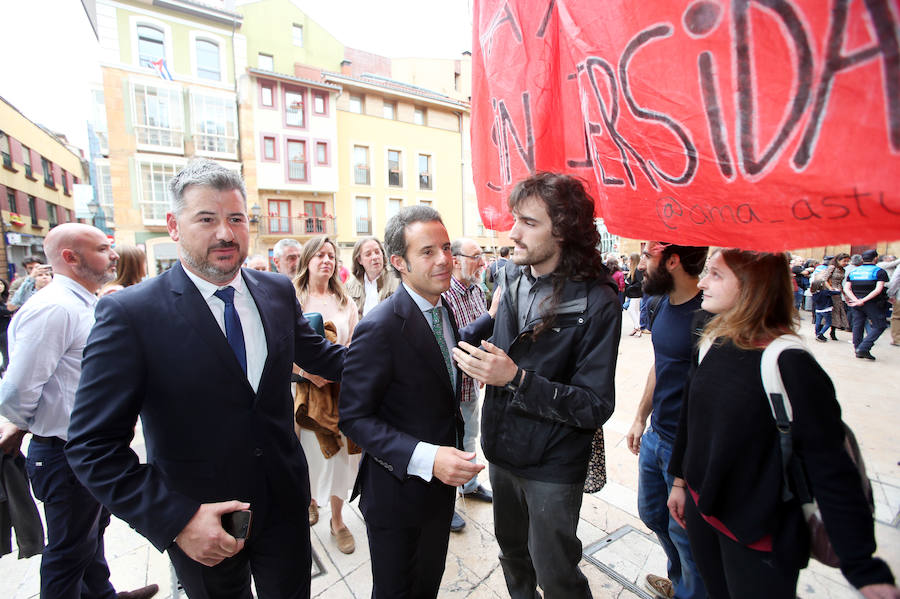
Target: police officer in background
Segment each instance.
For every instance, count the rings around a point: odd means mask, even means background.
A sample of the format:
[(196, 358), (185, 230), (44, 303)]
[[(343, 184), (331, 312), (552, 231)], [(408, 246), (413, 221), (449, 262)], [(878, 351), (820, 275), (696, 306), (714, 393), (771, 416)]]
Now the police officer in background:
[(853, 342), (857, 358), (872, 360), (877, 359), (869, 352), (887, 326), (888, 303), (885, 287), (889, 279), (887, 272), (874, 264), (878, 256), (875, 249), (862, 253), (863, 263), (848, 274), (844, 284), (844, 289), (850, 308)]

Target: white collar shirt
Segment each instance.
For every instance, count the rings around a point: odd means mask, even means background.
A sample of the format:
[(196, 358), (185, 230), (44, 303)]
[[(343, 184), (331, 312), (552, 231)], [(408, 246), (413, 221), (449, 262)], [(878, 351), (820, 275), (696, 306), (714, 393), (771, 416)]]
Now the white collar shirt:
[(364, 289), (364, 298), (365, 298), (362, 315), (364, 316), (379, 303), (379, 299), (378, 280), (373, 281), (369, 281), (367, 274), (363, 273)]
[(224, 301), (214, 295), (217, 290), (230, 286), (235, 289), (234, 300), (234, 305), (240, 319), (244, 337), (247, 361), (247, 378), (253, 390), (257, 391), (267, 356), (267, 348), (265, 334), (259, 310), (240, 272), (232, 281), (225, 285), (219, 286), (205, 280), (185, 268), (185, 273), (198, 289), (209, 308), (224, 336), (225, 332), (225, 306)]
[(14, 316), (8, 328), (10, 365), (0, 387), (0, 413), (19, 428), (40, 436), (67, 439), (67, 430), (80, 377), (83, 353), (94, 319), (94, 310), (97, 300), (96, 296), (72, 279), (57, 273), (52, 282), (31, 297)]

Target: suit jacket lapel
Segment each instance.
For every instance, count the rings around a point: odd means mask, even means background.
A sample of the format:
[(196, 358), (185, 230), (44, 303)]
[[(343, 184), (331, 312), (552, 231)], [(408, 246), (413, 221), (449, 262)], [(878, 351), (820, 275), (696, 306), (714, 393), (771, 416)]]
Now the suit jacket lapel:
[(175, 298), (174, 304), (177, 316), (183, 319), (190, 327), (194, 328), (205, 341), (207, 346), (213, 351), (220, 362), (229, 373), (244, 384), (249, 391), (253, 393), (251, 386), (226, 338), (205, 301), (194, 283), (187, 277), (180, 263), (176, 263), (171, 269), (171, 289)]
[(396, 297), (395, 303), (395, 312), (405, 320), (401, 333), (423, 358), (426, 363), (435, 373), (447, 388), (451, 396), (455, 396), (443, 357), (434, 334), (424, 315), (415, 302), (409, 295), (404, 286), (400, 284), (392, 297)]

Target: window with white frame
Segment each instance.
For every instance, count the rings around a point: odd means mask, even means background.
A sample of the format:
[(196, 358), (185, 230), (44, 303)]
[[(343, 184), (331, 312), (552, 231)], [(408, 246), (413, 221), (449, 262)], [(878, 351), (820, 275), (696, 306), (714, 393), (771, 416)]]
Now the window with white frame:
[(181, 90), (138, 83), (132, 85), (134, 102), (134, 129), (138, 146), (146, 146), (183, 151), (183, 112)]
[(329, 164), (329, 160), (328, 143), (324, 141), (318, 141), (315, 143), (316, 161), (316, 165), (322, 165), (326, 166)]
[(418, 161), (419, 190), (433, 190), (431, 164), (431, 156), (426, 154), (418, 154)]
[(191, 114), (192, 132), (196, 151), (206, 153), (236, 155), (237, 149), (237, 125), (236, 106), (233, 98), (203, 94), (192, 90), (191, 94), (192, 110)]
[(315, 114), (322, 115), (327, 114), (327, 93), (325, 92), (317, 90), (313, 92), (313, 107)]
[(394, 120), (396, 113), (396, 104), (392, 102), (385, 101), (383, 105), (383, 117), (387, 119)]
[(165, 35), (162, 29), (154, 26), (143, 24), (137, 25), (137, 36), (139, 65), (145, 67), (153, 67), (152, 63), (165, 58)]
[(274, 97), (275, 83), (271, 81), (260, 81), (260, 102), (262, 106), (269, 107), (274, 107)]
[(197, 75), (199, 78), (217, 81), (221, 81), (220, 52), (219, 45), (212, 41), (204, 39), (196, 39), (196, 53)]
[(1, 131), (0, 132), (0, 155), (2, 155), (2, 160), (3, 166), (8, 168), (12, 168), (12, 162), (11, 158), (9, 138), (7, 134)]
[(110, 173), (110, 166), (107, 164), (98, 164), (96, 168), (99, 180), (98, 185), (96, 185), (97, 196), (98, 202), (102, 208), (105, 216), (109, 219), (113, 219), (113, 198)]
[(25, 173), (27, 177), (32, 178), (33, 174), (31, 160), (31, 151), (28, 147), (23, 144), (22, 149), (23, 164), (25, 168)]
[(372, 223), (369, 210), (370, 204), (370, 197), (356, 197), (354, 204), (354, 215), (356, 226), (356, 235), (372, 235)]
[(388, 150), (388, 185), (392, 187), (402, 187), (402, 153), (397, 150)]
[(57, 205), (49, 202), (45, 203), (47, 205), (48, 223), (49, 227), (52, 228), (59, 224)]
[(103, 89), (94, 89), (91, 92), (92, 105), (91, 103), (91, 123), (100, 146), (101, 153), (105, 155), (109, 155), (108, 129), (104, 93)]
[(292, 42), (294, 46), (299, 47), (303, 47), (304, 43), (303, 30), (303, 26), (295, 23), (292, 26)]
[(301, 90), (285, 90), (284, 99), (286, 117), (285, 121), (288, 126), (297, 127), (305, 127), (305, 93)]
[(414, 124), (419, 125), (425, 125), (425, 109), (420, 107), (416, 107), (414, 111)]
[(403, 200), (399, 198), (389, 198), (388, 200), (386, 218), (388, 220), (397, 214), (403, 205)]
[(371, 180), (370, 178), (369, 155), (369, 148), (365, 146), (355, 145), (353, 149), (353, 153), (354, 183), (358, 185), (369, 185)]
[(354, 94), (350, 94), (349, 99), (349, 107), (351, 112), (359, 114), (363, 114), (363, 108), (364, 98), (362, 95)]
[(272, 55), (262, 53), (258, 53), (257, 65), (259, 69), (270, 71), (274, 71), (274, 60)]
[(164, 225), (166, 221), (166, 214), (170, 208), (170, 204), (167, 185), (168, 182), (181, 168), (173, 164), (142, 162), (139, 166), (140, 188), (139, 202), (144, 225)]
[(269, 136), (263, 136), (263, 156), (264, 160), (275, 161), (276, 159), (276, 142), (275, 137)]
[(432, 200), (428, 199), (420, 199), (419, 202), (420, 205), (423, 205), (431, 207), (433, 203)]

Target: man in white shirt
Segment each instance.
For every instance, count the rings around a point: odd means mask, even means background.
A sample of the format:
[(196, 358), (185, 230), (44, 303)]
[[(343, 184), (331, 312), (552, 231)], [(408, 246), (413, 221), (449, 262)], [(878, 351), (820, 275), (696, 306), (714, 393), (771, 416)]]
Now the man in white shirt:
[[(10, 421), (3, 425), (0, 449), (7, 452), (17, 451), (25, 432), (32, 432), (26, 467), (36, 497), (43, 502), (48, 532), (48, 542), (41, 559), (41, 598), (58, 599), (85, 597), (108, 598), (118, 596), (109, 581), (109, 570), (104, 555), (104, 532), (111, 516), (74, 477), (64, 454), (68, 426), (82, 365), (82, 351), (94, 321), (95, 294), (102, 285), (114, 278), (118, 257), (106, 236), (98, 229), (84, 224), (68, 223), (52, 228), (44, 242), (44, 248), (55, 274), (55, 279), (18, 310), (9, 327), (10, 366), (0, 386), (0, 413)], [(158, 591), (156, 584), (130, 593), (118, 593), (119, 597), (150, 597)]]

